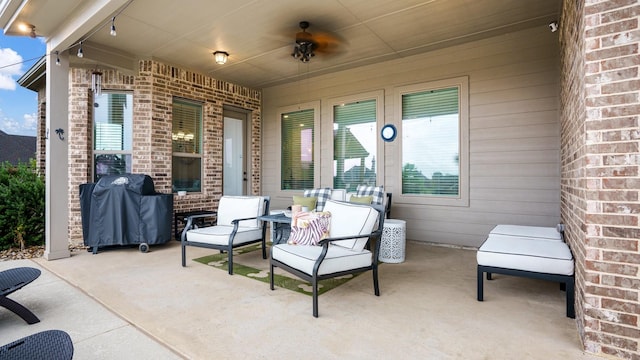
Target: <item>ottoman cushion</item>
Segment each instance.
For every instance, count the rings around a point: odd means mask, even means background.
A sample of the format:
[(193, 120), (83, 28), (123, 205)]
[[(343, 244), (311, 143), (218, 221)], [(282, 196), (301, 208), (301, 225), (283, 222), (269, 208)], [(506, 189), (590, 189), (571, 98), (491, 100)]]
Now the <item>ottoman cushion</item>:
[(477, 261), (479, 265), (529, 271), (543, 273), (564, 275), (571, 276), (574, 272), (574, 264), (571, 252), (566, 244), (562, 241), (539, 238), (520, 237), (496, 234), (491, 234), (477, 252)]

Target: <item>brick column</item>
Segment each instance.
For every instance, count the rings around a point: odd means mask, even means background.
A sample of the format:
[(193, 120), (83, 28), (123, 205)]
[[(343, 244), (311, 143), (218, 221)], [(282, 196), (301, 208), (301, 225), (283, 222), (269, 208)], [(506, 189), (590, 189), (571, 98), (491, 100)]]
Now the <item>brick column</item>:
[(562, 105), (562, 217), (566, 224), (568, 241), (576, 259), (577, 321), (586, 351), (629, 359), (640, 359), (640, 250), (640, 178), (639, 174), (640, 154), (640, 54), (640, 4), (639, 0), (589, 1), (565, 0), (561, 25), (562, 61), (563, 73), (561, 97)]

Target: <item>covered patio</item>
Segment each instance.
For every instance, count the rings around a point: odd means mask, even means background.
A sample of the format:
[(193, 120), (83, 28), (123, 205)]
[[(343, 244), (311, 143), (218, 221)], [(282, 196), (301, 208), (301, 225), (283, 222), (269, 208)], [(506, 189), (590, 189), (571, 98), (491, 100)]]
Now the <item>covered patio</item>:
[[(638, 41), (640, 2), (607, 0), (365, 1), (193, 1), (181, 3), (170, 0), (7, 0), (0, 2), (0, 23), (7, 34), (20, 35), (20, 24), (47, 42), (47, 53), (19, 82), (39, 94), (38, 162), (47, 179), (46, 248), (44, 265), (114, 309), (146, 332), (172, 345), (197, 341), (209, 347), (212, 332), (219, 336), (216, 348), (232, 353), (257, 351), (246, 357), (270, 357), (274, 349), (308, 349), (315, 334), (345, 357), (383, 353), (401, 356), (417, 349), (426, 357), (439, 350), (444, 358), (459, 351), (509, 357), (549, 350), (545, 357), (572, 351), (634, 359), (640, 354), (640, 294), (638, 290), (640, 238), (639, 192)], [(82, 243), (78, 185), (96, 180), (99, 155), (118, 155), (127, 171), (151, 175), (159, 192), (174, 193), (174, 211), (214, 210), (225, 191), (226, 118), (235, 116), (243, 124), (234, 131), (243, 138), (242, 170), (235, 179), (243, 194), (272, 196), (272, 208), (284, 208), (306, 187), (333, 187), (336, 177), (334, 129), (341, 124), (356, 125), (336, 118), (336, 107), (371, 102), (371, 139), (362, 142), (370, 156), (361, 169), (393, 195), (393, 217), (406, 221), (411, 248), (406, 264), (381, 268), (381, 298), (371, 296), (366, 275), (321, 298), (321, 319), (307, 319), (307, 303), (283, 291), (268, 292), (240, 277), (223, 276), (197, 265), (180, 270), (170, 245), (129, 266), (120, 252), (70, 256), (69, 243)], [(575, 261), (575, 322), (544, 308), (564, 298), (553, 284), (541, 285), (521, 279), (499, 279), (486, 286), (484, 303), (475, 302), (474, 252), (496, 224), (561, 227)], [(442, 109), (447, 103), (455, 110), (448, 130), (453, 150), (443, 155), (421, 145), (435, 143), (436, 135), (419, 133)], [(300, 21), (310, 21), (309, 32), (332, 34), (332, 45), (310, 58), (292, 58), (300, 48)], [(105, 124), (117, 128), (115, 147), (99, 141), (95, 129)], [(175, 331), (154, 322), (166, 314), (183, 314), (173, 322), (191, 319)], [(399, 137), (384, 143), (379, 134), (384, 125), (396, 126)], [(190, 332), (206, 313), (216, 330)], [(131, 306), (146, 297), (160, 299), (149, 312)], [(262, 336), (284, 338), (285, 342), (264, 341), (265, 348), (253, 345)], [(365, 326), (369, 334), (355, 341), (338, 333), (359, 334)], [(214, 62), (215, 52), (229, 54), (225, 65)], [(102, 268), (120, 275), (104, 284)], [(447, 167), (430, 167), (440, 158), (447, 158)], [(520, 331), (534, 331), (528, 339), (520, 341)], [(294, 113), (305, 121), (284, 123)], [(208, 353), (177, 353), (195, 357), (208, 357)], [(211, 296), (193, 296), (182, 302), (190, 291)], [(111, 115), (100, 120), (98, 107)], [(353, 296), (364, 295), (362, 308)], [(58, 129), (65, 131), (65, 138), (53, 135)], [(185, 196), (178, 196), (177, 188), (189, 190)], [(283, 167), (284, 153), (293, 159)], [(284, 129), (299, 129), (289, 137)], [(290, 325), (302, 326), (292, 335)], [(195, 120), (182, 123), (189, 113)], [(185, 131), (188, 122), (195, 131)]]
[[(270, 291), (268, 284), (190, 261), (213, 251), (197, 248), (191, 249), (187, 267), (182, 269), (179, 260), (179, 243), (171, 242), (143, 255), (134, 248), (100, 252), (97, 256), (87, 252), (73, 253), (70, 258), (55, 261), (37, 260), (34, 265), (25, 260), (19, 265), (41, 267), (49, 272), (13, 296), (40, 316), (42, 322), (29, 326), (12, 313), (0, 311), (0, 344), (40, 330), (55, 328), (67, 331), (73, 339), (77, 359), (161, 359), (177, 358), (200, 359), (263, 359), (278, 358), (333, 359), (337, 358), (364, 359), (380, 358), (471, 359), (596, 359), (583, 352), (574, 321), (565, 316), (564, 295), (556, 283), (500, 276), (485, 285), (485, 302), (476, 301), (475, 250), (433, 246), (412, 242), (408, 244), (406, 262), (399, 264), (382, 264), (380, 268), (381, 297), (373, 296), (371, 273), (366, 273), (320, 296), (320, 318), (311, 317), (311, 297), (280, 288)], [(117, 316), (110, 321), (102, 306)], [(92, 306), (84, 301), (85, 296), (99, 303)], [(0, 269), (12, 266), (11, 262), (0, 263)]]

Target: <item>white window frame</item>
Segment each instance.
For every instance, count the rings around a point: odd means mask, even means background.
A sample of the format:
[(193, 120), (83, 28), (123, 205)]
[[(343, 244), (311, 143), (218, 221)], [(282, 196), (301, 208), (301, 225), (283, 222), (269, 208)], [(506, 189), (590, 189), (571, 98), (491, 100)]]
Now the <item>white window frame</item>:
[[(313, 149), (314, 155), (313, 159), (314, 169), (314, 187), (320, 187), (320, 136), (321, 132), (320, 125), (320, 102), (319, 100), (288, 106), (277, 108), (277, 117), (278, 121), (277, 136), (279, 146), (278, 157), (278, 162), (280, 163), (282, 156), (282, 150), (281, 145), (283, 140), (282, 137), (282, 115), (288, 113), (306, 110), (314, 110), (314, 126)], [(299, 193), (300, 189), (282, 189), (282, 172), (280, 166), (277, 171), (277, 184), (279, 191), (286, 193)]]
[(127, 150), (97, 150), (96, 147), (95, 127), (96, 121), (95, 116), (95, 109), (93, 108), (95, 101), (91, 101), (92, 111), (91, 121), (92, 157), (91, 161), (92, 165), (92, 180), (95, 181), (97, 176), (96, 171), (96, 156), (101, 155), (128, 155), (130, 162), (126, 167), (129, 172), (132, 172), (133, 163), (133, 91), (122, 91), (110, 90), (108, 91), (103, 91), (101, 95), (121, 94), (130, 95), (132, 100), (130, 105), (131, 113), (131, 127), (128, 129), (124, 129), (124, 131), (128, 130), (131, 138), (131, 148)]
[[(396, 105), (395, 109), (397, 122), (396, 125), (398, 132), (397, 143), (397, 160), (394, 167), (396, 180), (399, 191), (393, 195), (395, 201), (402, 203), (412, 204), (469, 207), (469, 80), (468, 76), (463, 76), (454, 78), (409, 85), (395, 88), (395, 93)], [(424, 194), (402, 194), (402, 183), (403, 145), (402, 141), (403, 137), (402, 128), (402, 96), (408, 94), (452, 87), (457, 87), (459, 90), (459, 138), (459, 192), (458, 196), (435, 196)]]
[(329, 114), (330, 119), (329, 124), (331, 130), (330, 134), (330, 145), (329, 158), (331, 161), (330, 181), (332, 186), (334, 180), (333, 178), (334, 140), (333, 132), (334, 116), (334, 107), (339, 105), (352, 103), (360, 101), (375, 100), (376, 102), (376, 185), (384, 185), (385, 174), (384, 173), (384, 143), (379, 134), (380, 130), (384, 124), (384, 90), (378, 90), (369, 92), (332, 98), (328, 99), (325, 113)]

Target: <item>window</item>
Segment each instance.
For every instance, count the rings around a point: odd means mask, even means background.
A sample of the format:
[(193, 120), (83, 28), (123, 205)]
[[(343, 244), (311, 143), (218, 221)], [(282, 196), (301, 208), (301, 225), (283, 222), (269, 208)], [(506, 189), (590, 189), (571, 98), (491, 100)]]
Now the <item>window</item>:
[(427, 203), (455, 205), (468, 205), (467, 176), (468, 150), (468, 81), (466, 77), (447, 81), (443, 81), (417, 86), (407, 87), (400, 93), (402, 146), (401, 155), (402, 196), (428, 198)]
[(376, 185), (377, 172), (376, 167), (377, 121), (377, 109), (376, 99), (359, 101), (343, 104), (333, 105), (333, 188), (344, 189), (355, 192), (358, 185), (367, 185), (372, 186)]
[(201, 192), (202, 156), (202, 106), (201, 104), (180, 99), (174, 99), (172, 109), (173, 116), (172, 121), (172, 187), (174, 192), (180, 191), (197, 192)]
[(300, 190), (314, 187), (314, 165), (315, 109), (306, 109), (304, 110), (281, 113), (281, 190)]
[(131, 173), (132, 129), (132, 120), (133, 116), (132, 103), (132, 94), (103, 92), (101, 95), (95, 96), (94, 101), (93, 121), (94, 181), (98, 181), (102, 176), (126, 173)]

